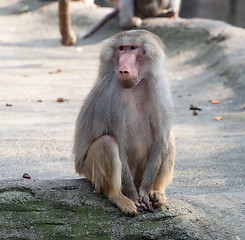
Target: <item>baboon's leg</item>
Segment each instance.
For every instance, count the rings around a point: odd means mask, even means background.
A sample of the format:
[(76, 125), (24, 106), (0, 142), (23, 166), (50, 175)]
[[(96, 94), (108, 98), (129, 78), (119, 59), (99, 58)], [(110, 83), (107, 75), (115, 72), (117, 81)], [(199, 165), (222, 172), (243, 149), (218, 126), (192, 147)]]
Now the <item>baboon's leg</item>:
[(82, 170), (82, 172), (88, 180), (90, 180), (94, 185), (97, 192), (98, 192), (101, 188), (111, 201), (115, 203), (122, 212), (126, 215), (131, 215), (133, 216), (137, 214), (137, 208), (134, 202), (121, 193), (121, 188), (122, 170), (122, 166), (119, 155), (119, 150), (118, 145), (113, 137), (105, 135), (94, 141), (90, 147), (87, 154)]
[(157, 176), (154, 184), (153, 189), (150, 193), (150, 199), (153, 203), (154, 208), (155, 207), (159, 207), (166, 203), (167, 199), (165, 195), (165, 190), (166, 188), (172, 180), (173, 176), (174, 167), (175, 155), (175, 138), (173, 133), (171, 132), (169, 136), (168, 143), (168, 148), (167, 153), (163, 158), (159, 172)]
[(59, 5), (58, 9), (59, 17), (59, 27), (62, 38), (61, 43), (64, 45), (68, 46), (72, 45), (76, 43), (76, 37), (75, 33), (71, 30), (71, 23), (69, 9), (69, 4), (70, 0), (59, 0), (58, 6)]

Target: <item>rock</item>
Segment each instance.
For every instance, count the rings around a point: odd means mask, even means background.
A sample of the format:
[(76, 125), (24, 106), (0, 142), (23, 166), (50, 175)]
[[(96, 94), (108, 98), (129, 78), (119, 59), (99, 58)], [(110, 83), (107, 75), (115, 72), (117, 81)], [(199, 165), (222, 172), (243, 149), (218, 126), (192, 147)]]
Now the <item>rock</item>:
[(202, 213), (194, 207), (180, 200), (170, 199), (167, 205), (154, 213), (144, 212), (133, 218), (124, 216), (114, 205), (110, 203), (102, 193), (96, 193), (90, 183), (83, 179), (76, 179), (74, 180), (60, 180), (40, 181), (26, 180), (4, 181), (0, 181), (0, 224), (1, 230), (0, 235), (0, 239), (93, 239), (173, 239), (203, 239), (215, 236), (215, 233), (210, 232), (209, 226), (214, 225), (221, 235), (225, 231), (214, 222), (217, 221)]

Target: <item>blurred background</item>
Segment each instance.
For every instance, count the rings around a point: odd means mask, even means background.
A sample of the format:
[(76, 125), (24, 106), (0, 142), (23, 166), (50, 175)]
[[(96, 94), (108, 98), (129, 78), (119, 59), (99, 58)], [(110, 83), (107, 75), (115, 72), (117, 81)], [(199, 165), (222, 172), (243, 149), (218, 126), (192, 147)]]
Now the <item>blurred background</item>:
[(180, 16), (186, 18), (191, 18), (195, 17), (215, 19), (225, 21), (233, 25), (241, 27), (245, 27), (245, 1), (243, 0), (183, 0), (182, 2), (182, 6)]
[[(181, 8), (180, 17), (187, 18), (207, 18), (225, 21), (233, 25), (240, 27), (245, 27), (245, 0), (182, 0), (182, 6)], [(105, 6), (109, 6), (106, 0), (95, 0), (95, 3), (101, 5)]]

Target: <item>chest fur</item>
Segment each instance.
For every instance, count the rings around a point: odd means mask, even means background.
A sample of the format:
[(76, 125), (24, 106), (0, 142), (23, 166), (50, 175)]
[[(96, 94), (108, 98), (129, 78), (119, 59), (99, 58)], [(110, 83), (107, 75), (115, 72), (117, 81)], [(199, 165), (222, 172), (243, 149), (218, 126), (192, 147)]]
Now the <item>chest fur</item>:
[(151, 106), (151, 102), (149, 98), (143, 91), (135, 91), (133, 95), (129, 92), (123, 96), (123, 100), (127, 102), (126, 107), (125, 130), (126, 128), (125, 135), (125, 142), (129, 161), (137, 161), (137, 159), (141, 160), (147, 157), (147, 153), (152, 143), (152, 138), (151, 117), (153, 113)]

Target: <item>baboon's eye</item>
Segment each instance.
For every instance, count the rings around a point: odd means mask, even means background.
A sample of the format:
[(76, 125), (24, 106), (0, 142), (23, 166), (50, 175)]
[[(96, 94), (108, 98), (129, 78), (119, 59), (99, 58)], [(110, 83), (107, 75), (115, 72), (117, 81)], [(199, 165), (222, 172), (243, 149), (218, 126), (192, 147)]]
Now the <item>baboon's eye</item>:
[(119, 50), (122, 51), (124, 50), (124, 47), (123, 46), (119, 46)]
[(130, 48), (132, 49), (130, 50), (134, 50), (138, 47), (132, 45)]

